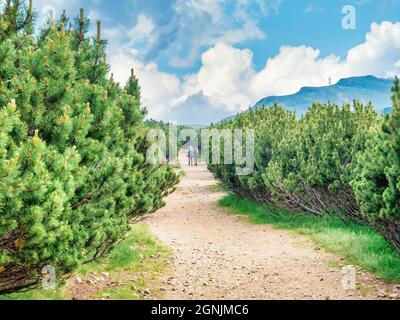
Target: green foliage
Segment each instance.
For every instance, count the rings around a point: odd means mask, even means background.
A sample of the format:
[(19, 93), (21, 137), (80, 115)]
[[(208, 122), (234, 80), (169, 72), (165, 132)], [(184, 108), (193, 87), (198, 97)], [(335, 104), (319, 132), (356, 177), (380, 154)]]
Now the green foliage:
[(263, 179), (263, 174), (265, 169), (275, 157), (277, 151), (276, 147), (280, 141), (286, 139), (290, 132), (296, 125), (296, 119), (294, 113), (285, 111), (281, 106), (274, 105), (270, 108), (259, 108), (237, 116), (234, 120), (223, 122), (214, 127), (222, 130), (227, 129), (231, 130), (247, 128), (246, 129), (255, 129), (255, 170), (250, 176), (236, 176), (236, 163), (229, 165), (210, 165), (209, 167), (216, 176), (240, 193), (244, 195), (250, 195), (262, 201), (271, 201), (271, 190), (266, 189)]
[[(177, 135), (177, 137), (178, 141), (176, 141), (177, 145), (177, 151), (190, 141), (190, 137), (185, 137), (181, 139), (180, 134), (183, 130), (191, 129), (187, 126), (183, 125), (173, 125), (169, 123), (162, 121), (158, 121), (153, 119), (149, 119), (145, 121), (146, 128), (149, 129), (162, 130), (165, 135), (166, 141), (165, 140), (166, 146), (165, 155), (168, 160), (170, 159), (170, 153), (169, 155), (170, 149), (169, 150), (170, 140), (170, 134), (178, 134)], [(176, 130), (176, 132), (175, 133), (170, 129)], [(198, 136), (200, 136), (199, 131), (195, 131), (198, 132)], [(134, 85), (133, 88), (135, 87)]]
[(362, 219), (359, 213), (359, 209), (354, 200), (354, 196), (350, 186), (350, 182), (354, 176), (354, 159), (358, 153), (364, 149), (369, 127), (376, 121), (376, 115), (371, 105), (365, 106), (355, 102), (352, 109), (349, 104), (342, 107), (334, 105), (322, 105), (315, 103), (309, 111), (299, 120), (297, 125), (292, 131), (290, 136), (286, 141), (278, 142), (278, 152), (263, 177), (267, 187), (272, 188), (277, 203), (283, 203), (292, 208), (296, 207), (320, 215), (330, 214), (334, 213), (358, 220)]
[(301, 119), (296, 119), (295, 115), (276, 105), (269, 108), (259, 108), (240, 115), (230, 121), (216, 125), (218, 129), (250, 128), (256, 130), (255, 153), (255, 170), (251, 175), (240, 177), (235, 175), (234, 165), (210, 165), (210, 169), (222, 180), (242, 195), (246, 195), (265, 202), (271, 202), (283, 207), (305, 210), (318, 215), (336, 213), (356, 219), (361, 219), (354, 198), (350, 185), (353, 175), (354, 164), (353, 159), (364, 147), (368, 129), (375, 121), (376, 115), (371, 105), (365, 106), (355, 102), (352, 109), (349, 104), (342, 107), (330, 104), (326, 105), (315, 103)]
[[(29, 0), (28, 5), (25, 4), (25, 1), (17, 0), (1, 0), (0, 2), (0, 42), (16, 32), (25, 31), (23, 32), (32, 33), (33, 29), (33, 22), (34, 14), (32, 8), (32, 0)], [(1, 12), (2, 8), (4, 12)]]
[(209, 165), (210, 170), (223, 182), (240, 195), (248, 197), (283, 208), (310, 213), (319, 216), (336, 216), (364, 224), (370, 223), (381, 231), (383, 235), (400, 250), (400, 143), (399, 135), (400, 121), (400, 83), (396, 78), (393, 88), (393, 111), (383, 119), (378, 118), (371, 104), (363, 105), (358, 102), (340, 107), (332, 104), (323, 105), (316, 103), (299, 119), (279, 106), (257, 109), (238, 115), (235, 119), (217, 124), (215, 128), (228, 130), (251, 128), (256, 129), (255, 170), (251, 175), (242, 177), (235, 174), (235, 164)]
[(346, 222), (336, 217), (331, 217), (325, 216), (321, 217), (302, 213), (295, 213), (284, 210), (268, 205), (263, 205), (251, 200), (238, 198), (237, 196), (230, 195), (220, 200), (220, 205), (234, 213), (248, 216), (251, 221), (256, 224), (268, 224), (280, 229), (292, 230), (293, 231), (311, 238), (315, 243), (331, 252), (339, 254), (346, 258), (345, 264), (352, 264), (361, 266), (363, 269), (375, 273), (388, 281), (400, 281), (400, 258), (394, 247), (390, 244), (373, 228), (353, 223)]
[(138, 79), (136, 77), (134, 74), (134, 70), (132, 68), (131, 72), (131, 76), (125, 88), (125, 91), (138, 100), (136, 101), (140, 101), (141, 99), (141, 90)]
[(400, 251), (400, 103), (400, 83), (397, 77), (393, 87), (393, 109), (391, 114), (385, 116), (380, 127), (375, 129), (371, 133), (366, 150), (358, 159), (357, 174), (353, 184), (357, 199), (360, 204), (363, 211), (370, 221), (379, 225), (387, 238), (394, 242), (397, 247)]
[[(158, 242), (150, 232), (147, 225), (138, 223), (134, 224), (124, 240), (114, 246), (109, 255), (105, 257), (84, 265), (77, 270), (77, 276), (83, 279), (90, 278), (94, 274), (100, 275), (107, 272), (113, 281), (127, 284), (105, 289), (101, 288), (89, 298), (98, 299), (103, 299), (106, 295), (108, 300), (116, 300), (120, 299), (125, 300), (148, 298), (144, 293), (147, 288), (151, 288), (152, 298), (162, 298), (162, 292), (157, 288), (152, 288), (153, 284), (165, 270), (168, 264), (171, 253), (171, 250)], [(65, 283), (58, 282), (58, 287), (52, 290), (38, 289), (2, 295), (0, 295), (0, 300), (68, 300), (76, 289), (75, 281), (69, 281)]]
[[(8, 36), (0, 38), (0, 109), (0, 292), (8, 292), (38, 283), (42, 268), (47, 265), (55, 267), (58, 275), (62, 276), (83, 263), (108, 253), (114, 244), (126, 235), (130, 221), (163, 205), (163, 197), (171, 191), (179, 178), (169, 166), (152, 166), (146, 163), (143, 118), (145, 113), (140, 104), (139, 87), (135, 79), (131, 78), (126, 87), (122, 88), (107, 78), (108, 66), (105, 60), (106, 41), (101, 38), (99, 22), (97, 36), (92, 38), (86, 37), (89, 23), (82, 10), (73, 30), (65, 31), (66, 17), (57, 22), (51, 22), (36, 42), (30, 34), (20, 32), (19, 23)], [(12, 14), (5, 12), (5, 16), (12, 20)], [(132, 89), (132, 83), (136, 83), (136, 90)]]

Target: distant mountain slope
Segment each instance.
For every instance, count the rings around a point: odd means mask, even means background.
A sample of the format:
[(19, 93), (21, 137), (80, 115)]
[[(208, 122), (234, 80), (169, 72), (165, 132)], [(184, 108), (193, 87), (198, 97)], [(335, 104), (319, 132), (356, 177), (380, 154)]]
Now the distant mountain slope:
[(391, 107), (389, 108), (385, 108), (383, 112), (384, 114), (388, 114), (392, 112), (392, 108)]
[(366, 103), (371, 102), (379, 113), (384, 113), (385, 109), (391, 106), (391, 88), (393, 84), (393, 80), (389, 79), (382, 79), (372, 76), (366, 76), (362, 77), (353, 77), (340, 80), (337, 84), (323, 87), (305, 87), (295, 94), (286, 96), (273, 96), (262, 99), (254, 107), (269, 106), (276, 103), (290, 110), (294, 110), (299, 114), (303, 114), (312, 104), (314, 100), (322, 103), (332, 102), (340, 105), (354, 100), (358, 100)]

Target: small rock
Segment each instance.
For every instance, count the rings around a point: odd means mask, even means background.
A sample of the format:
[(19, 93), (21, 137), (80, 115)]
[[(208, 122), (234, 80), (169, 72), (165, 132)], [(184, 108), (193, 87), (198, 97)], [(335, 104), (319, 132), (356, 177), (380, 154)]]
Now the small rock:
[(396, 294), (393, 294), (389, 295), (389, 298), (392, 299), (399, 299), (400, 297), (400, 295)]
[(83, 282), (81, 278), (80, 277), (76, 277), (75, 282), (78, 284), (82, 284)]
[(378, 297), (382, 298), (386, 298), (387, 296), (387, 292), (386, 291), (382, 289), (383, 290), (379, 290), (378, 295)]
[(87, 281), (88, 283), (89, 284), (93, 286), (94, 286), (98, 283), (97, 282), (93, 280), (89, 280)]
[(150, 290), (149, 289), (145, 289), (144, 292), (145, 295), (150, 295)]
[(110, 273), (108, 272), (103, 272), (102, 275), (103, 276), (108, 279), (109, 277), (110, 279)]

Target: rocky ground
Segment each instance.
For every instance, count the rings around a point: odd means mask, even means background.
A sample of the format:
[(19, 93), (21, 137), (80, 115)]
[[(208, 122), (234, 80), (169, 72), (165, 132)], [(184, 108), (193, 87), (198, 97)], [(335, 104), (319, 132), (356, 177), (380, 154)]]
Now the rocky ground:
[(218, 200), (225, 195), (213, 187), (216, 182), (205, 166), (183, 167), (186, 174), (176, 192), (167, 198), (167, 206), (146, 220), (154, 234), (174, 250), (170, 271), (162, 281), (161, 290), (165, 291), (165, 299), (383, 299), (396, 297), (393, 286), (384, 283), (370, 274), (357, 269), (357, 290), (345, 290), (342, 284), (344, 276), (342, 268), (344, 259), (338, 256), (327, 253), (313, 244), (310, 240), (284, 231), (276, 230), (268, 226), (251, 224), (240, 217), (228, 214), (218, 206)]

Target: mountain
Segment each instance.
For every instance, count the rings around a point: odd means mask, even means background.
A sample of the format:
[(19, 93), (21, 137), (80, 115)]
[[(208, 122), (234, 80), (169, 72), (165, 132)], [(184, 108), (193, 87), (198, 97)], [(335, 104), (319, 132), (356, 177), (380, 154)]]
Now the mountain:
[(392, 108), (391, 107), (389, 108), (385, 108), (383, 112), (385, 115), (391, 113), (392, 112)]
[(273, 96), (265, 98), (259, 101), (254, 107), (269, 106), (276, 103), (290, 110), (295, 110), (297, 114), (302, 114), (312, 105), (313, 101), (317, 101), (321, 103), (325, 103), (329, 102), (341, 105), (356, 100), (366, 103), (371, 102), (379, 113), (384, 113), (387, 108), (391, 105), (391, 88), (393, 84), (393, 80), (389, 79), (383, 79), (372, 76), (364, 76), (362, 77), (354, 77), (342, 79), (335, 85), (320, 87), (304, 87), (298, 92), (294, 94), (285, 96)]

